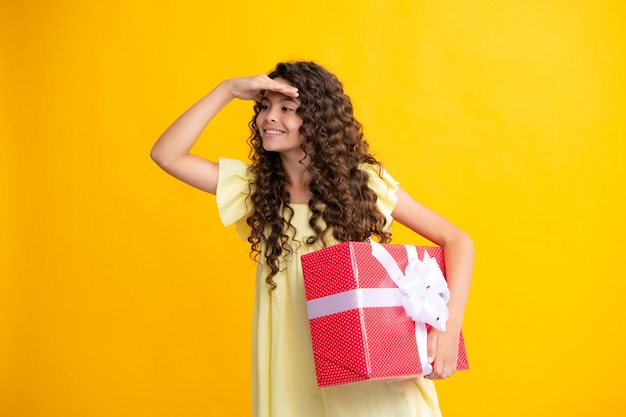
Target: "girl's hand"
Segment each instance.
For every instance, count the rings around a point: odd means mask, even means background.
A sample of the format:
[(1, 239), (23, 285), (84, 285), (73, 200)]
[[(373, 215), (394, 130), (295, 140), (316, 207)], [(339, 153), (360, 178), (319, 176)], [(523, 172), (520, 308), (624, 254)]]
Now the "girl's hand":
[(442, 379), (449, 378), (456, 370), (458, 356), (459, 342), (459, 337), (460, 331), (455, 331), (447, 329), (445, 333), (431, 327), (428, 336), (428, 354), (429, 361), (433, 366), (433, 372), (425, 377), (428, 379)]
[(290, 97), (298, 97), (298, 89), (283, 82), (281, 82), (270, 78), (266, 75), (262, 74), (257, 76), (233, 78), (225, 81), (226, 85), (233, 97), (245, 100), (251, 100), (260, 101), (262, 98), (261, 92), (265, 90), (275, 91)]
[(235, 98), (257, 100), (262, 100), (261, 91), (267, 90), (274, 91), (290, 97), (298, 97), (298, 89), (283, 82), (271, 79), (266, 74), (250, 77), (233, 78), (224, 81), (179, 117), (160, 137), (152, 148), (151, 157), (160, 167), (173, 176), (188, 184), (212, 194), (216, 193), (219, 174), (219, 168), (217, 163), (191, 154), (191, 150), (205, 127), (223, 107)]

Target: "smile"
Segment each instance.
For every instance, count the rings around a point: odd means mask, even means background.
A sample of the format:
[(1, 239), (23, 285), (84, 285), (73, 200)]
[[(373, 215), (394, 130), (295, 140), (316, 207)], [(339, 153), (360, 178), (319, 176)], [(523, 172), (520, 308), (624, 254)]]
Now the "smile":
[(271, 135), (279, 135), (284, 133), (283, 131), (267, 129), (265, 131), (266, 134)]

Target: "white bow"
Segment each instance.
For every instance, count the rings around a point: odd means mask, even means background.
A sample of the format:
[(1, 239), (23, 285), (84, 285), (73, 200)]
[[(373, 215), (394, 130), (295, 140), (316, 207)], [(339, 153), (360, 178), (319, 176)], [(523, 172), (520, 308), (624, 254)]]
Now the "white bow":
[(424, 250), (424, 259), (420, 262), (415, 246), (404, 245), (408, 259), (408, 264), (403, 274), (395, 260), (383, 246), (375, 242), (371, 242), (372, 254), (381, 264), (402, 293), (402, 302), (406, 315), (416, 322), (416, 339), (425, 376), (432, 371), (432, 366), (426, 361), (427, 335), (425, 323), (441, 331), (445, 331), (449, 313), (447, 306), (450, 297), (450, 293), (444, 276), (435, 258), (431, 258)]
[[(427, 323), (441, 331), (445, 331), (449, 313), (447, 306), (450, 296), (446, 281), (437, 263), (436, 259), (432, 258), (425, 251), (423, 261), (419, 261), (416, 254), (413, 262), (409, 262), (402, 279), (394, 281), (403, 293), (403, 306), (407, 315), (417, 322)], [(411, 248), (415, 251), (415, 247), (406, 246), (407, 250)]]

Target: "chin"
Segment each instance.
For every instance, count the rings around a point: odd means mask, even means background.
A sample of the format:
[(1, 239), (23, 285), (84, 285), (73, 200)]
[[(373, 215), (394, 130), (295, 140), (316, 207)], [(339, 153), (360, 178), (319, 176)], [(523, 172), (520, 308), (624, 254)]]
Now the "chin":
[(272, 146), (265, 143), (263, 143), (262, 146), (265, 151), (271, 152), (275, 151)]

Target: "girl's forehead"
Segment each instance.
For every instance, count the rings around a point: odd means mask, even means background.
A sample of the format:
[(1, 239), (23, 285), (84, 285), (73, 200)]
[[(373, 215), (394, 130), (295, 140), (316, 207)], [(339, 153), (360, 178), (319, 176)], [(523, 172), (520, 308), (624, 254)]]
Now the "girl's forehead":
[(278, 92), (267, 90), (263, 93), (262, 102), (263, 100), (270, 101), (285, 102), (285, 101), (294, 103), (300, 106), (301, 102), (298, 98), (290, 97)]

